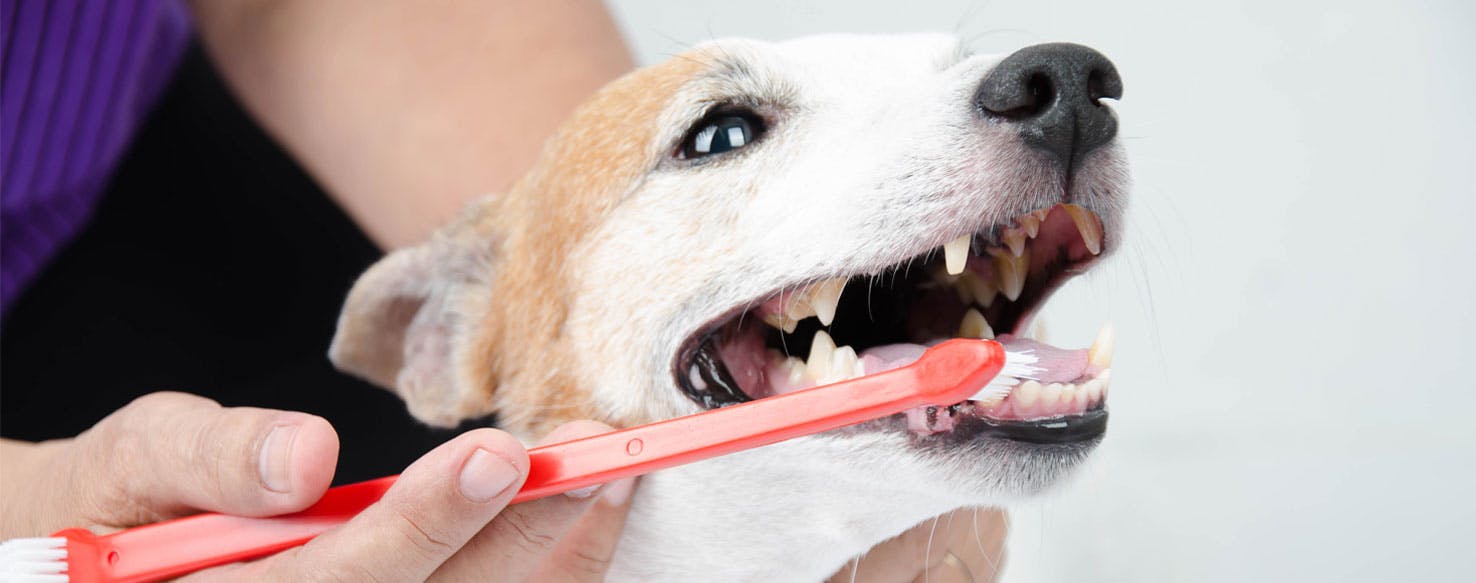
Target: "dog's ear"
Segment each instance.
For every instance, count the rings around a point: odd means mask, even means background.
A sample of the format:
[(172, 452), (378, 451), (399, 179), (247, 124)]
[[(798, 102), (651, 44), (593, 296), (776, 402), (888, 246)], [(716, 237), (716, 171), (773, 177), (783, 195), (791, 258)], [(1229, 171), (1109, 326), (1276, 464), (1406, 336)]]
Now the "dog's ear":
[(427, 424), (452, 427), (464, 419), (490, 414), (490, 396), (485, 394), (484, 379), (475, 379), (461, 352), (470, 346), (469, 338), (486, 313), (493, 267), (491, 239), (476, 233), (464, 223), (447, 228), (419, 246), (395, 251), (371, 267), (355, 284), (340, 315), (328, 358), (340, 369), (395, 391), (405, 400), (411, 413)]

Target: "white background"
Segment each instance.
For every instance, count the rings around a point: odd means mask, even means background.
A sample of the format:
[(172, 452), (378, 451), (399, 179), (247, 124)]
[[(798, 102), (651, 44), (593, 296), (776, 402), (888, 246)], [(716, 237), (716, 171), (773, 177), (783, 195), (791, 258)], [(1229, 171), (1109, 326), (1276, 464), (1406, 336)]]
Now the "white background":
[(1085, 346), (1102, 320), (1111, 319), (1119, 330), (1110, 431), (1094, 463), (1074, 484), (1014, 512), (1007, 581), (1470, 581), (1476, 518), (1476, 316), (1476, 233), (1469, 227), (1476, 205), (1476, 2), (1135, 2), (1010, 0), (995, 2), (764, 2), (731, 1), (615, 2), (613, 7), (642, 63), (659, 61), (701, 40), (729, 35), (777, 39), (820, 32), (955, 31), (981, 53), (999, 53), (1040, 42), (1067, 40), (1092, 45), (1113, 59), (1125, 79), (1126, 95), (1117, 107), (1136, 182), (1127, 247), (1095, 275), (1073, 283), (1054, 299), (1047, 314), (1054, 343)]

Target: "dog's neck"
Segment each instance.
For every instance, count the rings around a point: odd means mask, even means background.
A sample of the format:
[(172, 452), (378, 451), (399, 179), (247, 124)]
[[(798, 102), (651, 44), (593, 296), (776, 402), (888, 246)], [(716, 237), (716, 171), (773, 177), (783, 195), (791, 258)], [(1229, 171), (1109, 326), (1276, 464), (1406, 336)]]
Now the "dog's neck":
[[(609, 577), (613, 581), (815, 581), (824, 579), (877, 543), (925, 519), (969, 503), (927, 488), (926, 469), (907, 457), (885, 453), (898, 448), (869, 447), (865, 440), (835, 439), (822, 436), (794, 440), (649, 475), (642, 479)], [(872, 453), (857, 455), (862, 447)]]

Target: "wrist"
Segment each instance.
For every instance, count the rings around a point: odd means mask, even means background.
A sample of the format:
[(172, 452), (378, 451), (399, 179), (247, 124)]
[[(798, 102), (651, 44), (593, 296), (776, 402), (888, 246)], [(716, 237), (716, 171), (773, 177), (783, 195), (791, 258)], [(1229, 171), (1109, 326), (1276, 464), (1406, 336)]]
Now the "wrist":
[(72, 439), (54, 440), (36, 443), (0, 438), (0, 539), (44, 536), (57, 529), (49, 527), (43, 517), (46, 513), (44, 509), (51, 505), (54, 493), (48, 494), (45, 484), (49, 483), (57, 467), (55, 460), (72, 444)]

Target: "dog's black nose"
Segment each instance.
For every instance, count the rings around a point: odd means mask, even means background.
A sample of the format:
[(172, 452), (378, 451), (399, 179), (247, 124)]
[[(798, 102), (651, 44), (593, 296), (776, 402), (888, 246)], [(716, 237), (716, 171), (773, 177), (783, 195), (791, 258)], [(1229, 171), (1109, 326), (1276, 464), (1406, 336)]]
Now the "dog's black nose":
[(1066, 171), (1071, 172), (1085, 154), (1113, 139), (1117, 130), (1117, 121), (1113, 112), (1100, 103), (1101, 98), (1119, 99), (1122, 94), (1122, 82), (1112, 62), (1094, 49), (1070, 43), (1049, 43), (1024, 48), (1005, 58), (983, 79), (975, 96), (975, 102), (983, 115), (1008, 122), (1017, 128), (1026, 143), (1056, 157)]

